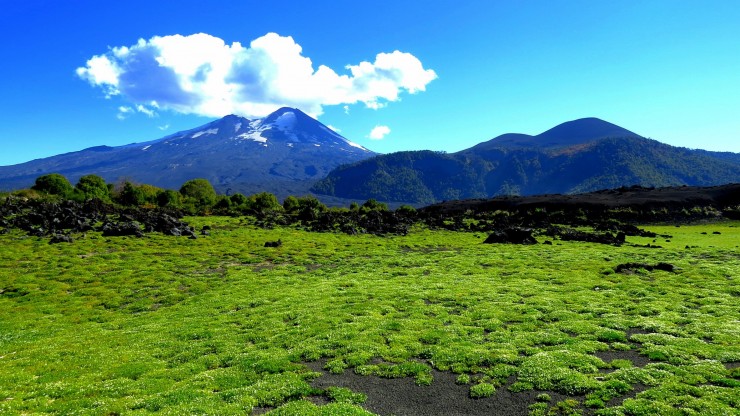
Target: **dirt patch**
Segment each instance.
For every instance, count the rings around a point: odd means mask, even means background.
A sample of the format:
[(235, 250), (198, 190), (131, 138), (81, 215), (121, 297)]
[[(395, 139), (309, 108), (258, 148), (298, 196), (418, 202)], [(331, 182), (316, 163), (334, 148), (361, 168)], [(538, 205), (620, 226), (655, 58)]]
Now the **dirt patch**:
[(728, 362), (724, 363), (725, 367), (729, 370), (735, 369), (736, 368), (740, 368), (740, 361), (735, 361), (733, 362)]
[(650, 387), (640, 383), (636, 383), (638, 384), (633, 385), (633, 390), (632, 390), (624, 395), (616, 397), (610, 400), (606, 403), (606, 407), (614, 407), (622, 405), (624, 400), (636, 397), (640, 393), (648, 389)]
[(411, 247), (407, 245), (399, 246), (399, 250), (404, 254), (411, 253), (418, 253), (427, 254), (441, 252), (458, 252), (462, 251), (458, 248), (455, 248), (440, 246)]
[(643, 367), (651, 362), (653, 362), (647, 356), (641, 355), (638, 351), (634, 350), (620, 351), (611, 350), (607, 351), (599, 351), (594, 354), (603, 361), (608, 363), (616, 359), (621, 359), (628, 360), (632, 362), (633, 366), (638, 367)]
[(644, 263), (628, 263), (620, 264), (614, 268), (616, 273), (630, 274), (634, 274), (639, 270), (643, 269), (647, 271), (660, 270), (668, 272), (674, 272), (675, 266), (669, 263), (661, 262), (656, 264), (652, 265)]
[[(318, 361), (305, 364), (312, 370), (323, 374), (311, 382), (312, 387), (324, 389), (333, 386), (344, 387), (367, 395), (367, 401), (362, 405), (365, 409), (382, 416), (389, 415), (422, 416), (448, 415), (453, 416), (474, 415), (528, 415), (528, 406), (536, 402), (537, 395), (544, 392), (535, 390), (516, 393), (509, 391), (506, 386), (499, 387), (494, 395), (488, 398), (474, 399), (469, 397), (470, 385), (456, 385), (457, 374), (432, 370), (434, 380), (430, 386), (417, 386), (412, 378), (389, 379), (372, 376), (361, 376), (348, 369), (342, 374), (331, 374), (323, 371), (323, 362)], [(550, 405), (570, 397), (552, 392), (547, 392), (552, 399)]]
[(631, 342), (639, 345), (640, 343), (639, 342), (632, 339), (632, 336), (638, 334), (650, 334), (655, 333), (655, 331), (649, 330), (644, 329), (636, 327), (632, 327), (634, 328), (629, 328), (626, 332), (627, 339), (631, 341)]

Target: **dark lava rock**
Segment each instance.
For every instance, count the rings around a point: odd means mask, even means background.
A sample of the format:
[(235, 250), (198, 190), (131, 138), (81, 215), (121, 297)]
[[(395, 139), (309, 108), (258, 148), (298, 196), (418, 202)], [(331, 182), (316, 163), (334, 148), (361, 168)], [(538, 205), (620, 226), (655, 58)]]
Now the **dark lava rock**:
[(512, 227), (502, 230), (497, 230), (490, 234), (484, 242), (486, 244), (498, 243), (511, 244), (521, 244), (528, 245), (537, 244), (536, 240), (532, 235), (532, 229)]
[(144, 235), (141, 224), (135, 221), (130, 221), (116, 224), (112, 223), (107, 223), (102, 226), (101, 230), (103, 236), (130, 236), (143, 237)]
[(276, 241), (268, 241), (264, 243), (264, 247), (272, 247), (274, 248), (279, 247), (282, 245), (282, 241), (280, 239)]
[(669, 263), (660, 262), (654, 265), (651, 265), (643, 263), (628, 263), (620, 264), (615, 268), (615, 272), (620, 273), (626, 273), (633, 272), (639, 269), (644, 269), (648, 271), (659, 270), (670, 272), (674, 272), (675, 266)]
[(184, 231), (183, 229), (182, 235), (185, 236), (186, 236), (190, 239), (197, 239), (197, 236), (194, 230), (190, 227), (186, 227)]
[(626, 234), (621, 231), (614, 235), (608, 232), (602, 233), (592, 233), (581, 231), (572, 228), (553, 226), (549, 226), (545, 232), (546, 235), (553, 237), (558, 237), (564, 241), (576, 241), (615, 245), (619, 246), (625, 242)]
[(48, 244), (67, 243), (71, 243), (74, 241), (73, 238), (67, 235), (61, 234), (57, 234), (53, 235)]
[[(0, 226), (6, 230), (15, 228), (24, 231), (30, 235), (41, 237), (49, 236), (53, 239), (59, 235), (70, 235), (70, 233), (82, 233), (93, 230), (102, 231), (104, 236), (117, 236), (128, 235), (143, 236), (143, 232), (161, 232), (165, 234), (180, 235), (181, 233), (169, 233), (174, 228), (185, 229), (189, 226), (180, 220), (182, 213), (176, 210), (161, 208), (156, 209), (134, 208), (120, 208), (99, 200), (92, 200), (81, 203), (70, 201), (54, 202), (8, 197), (0, 207)], [(101, 222), (103, 227), (94, 227)]]

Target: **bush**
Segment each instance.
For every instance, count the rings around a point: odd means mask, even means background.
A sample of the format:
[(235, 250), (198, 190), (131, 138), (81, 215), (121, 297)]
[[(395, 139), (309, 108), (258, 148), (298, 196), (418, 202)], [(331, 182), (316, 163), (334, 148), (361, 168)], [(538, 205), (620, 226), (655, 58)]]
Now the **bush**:
[(377, 200), (373, 199), (369, 199), (360, 207), (364, 211), (387, 211), (388, 209), (387, 205), (384, 203), (378, 202)]
[(407, 217), (412, 217), (416, 215), (417, 214), (417, 210), (413, 207), (409, 205), (402, 205), (395, 211), (399, 214), (403, 215)]
[(233, 205), (231, 198), (223, 196), (224, 197), (219, 197), (217, 202), (214, 204), (213, 209), (218, 212), (223, 214), (224, 213), (228, 214), (230, 211)]
[(42, 175), (35, 180), (35, 184), (31, 189), (51, 195), (57, 195), (65, 197), (71, 194), (73, 190), (71, 183), (62, 174), (53, 173), (52, 174)]
[(125, 182), (121, 191), (117, 198), (119, 203), (126, 206), (139, 206), (145, 203), (145, 198), (144, 194), (140, 188), (135, 186), (131, 182)]
[(299, 210), (300, 206), (300, 204), (297, 198), (293, 196), (289, 196), (284, 200), (282, 205), (285, 212), (289, 214), (291, 214), (295, 213)]
[(180, 207), (180, 193), (172, 190), (162, 190), (157, 193), (157, 205), (161, 207)]
[(285, 208), (285, 202), (288, 202), (288, 207), (286, 211), (301, 221), (312, 221), (318, 218), (321, 213), (327, 210), (326, 205), (322, 204), (316, 197), (310, 196), (305, 196), (301, 198), (289, 197), (282, 203)]
[(264, 214), (271, 211), (282, 211), (283, 209), (282, 205), (278, 201), (275, 195), (271, 193), (265, 192), (252, 195), (248, 198), (247, 204), (252, 211), (257, 214)]
[(232, 194), (229, 198), (230, 201), (232, 206), (240, 206), (244, 205), (248, 201), (247, 197), (240, 193)]
[(75, 187), (75, 192), (80, 200), (98, 199), (107, 202), (111, 202), (111, 193), (109, 188), (105, 181), (102, 177), (95, 175), (86, 175), (81, 177)]
[(194, 179), (189, 181), (188, 181), (181, 187), (180, 191), (181, 195), (191, 200), (196, 209), (201, 210), (212, 207), (215, 203), (217, 198), (217, 195), (214, 189), (208, 180), (204, 179)]
[(143, 184), (136, 187), (141, 191), (144, 201), (145, 205), (146, 204), (158, 205), (158, 196), (162, 189), (152, 185), (147, 184)]

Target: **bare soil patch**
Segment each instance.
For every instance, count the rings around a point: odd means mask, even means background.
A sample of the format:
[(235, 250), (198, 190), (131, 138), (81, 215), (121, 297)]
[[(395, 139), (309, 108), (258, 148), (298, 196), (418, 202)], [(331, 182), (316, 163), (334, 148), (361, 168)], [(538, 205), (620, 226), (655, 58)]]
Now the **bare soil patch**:
[[(323, 361), (305, 363), (312, 370), (323, 374), (312, 382), (314, 388), (327, 388), (333, 386), (344, 387), (367, 395), (367, 401), (362, 405), (365, 409), (382, 416), (391, 415), (424, 416), (447, 415), (451, 416), (476, 415), (527, 415), (529, 405), (535, 403), (537, 395), (544, 392), (536, 390), (515, 393), (508, 390), (506, 385), (499, 387), (494, 395), (487, 398), (473, 399), (469, 397), (470, 385), (456, 385), (456, 374), (432, 370), (434, 380), (430, 386), (417, 386), (412, 378), (404, 378), (392, 379), (359, 375), (349, 369), (340, 374), (333, 374), (323, 371)], [(571, 397), (552, 392), (546, 392), (552, 399), (551, 404)]]

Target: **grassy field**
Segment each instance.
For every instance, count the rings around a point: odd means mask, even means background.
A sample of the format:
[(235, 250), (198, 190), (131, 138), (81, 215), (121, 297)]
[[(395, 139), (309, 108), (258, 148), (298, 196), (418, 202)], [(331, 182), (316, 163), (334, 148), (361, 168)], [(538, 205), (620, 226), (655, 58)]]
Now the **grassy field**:
[[(251, 413), (344, 415), (365, 413), (363, 392), (340, 388), (316, 388), (310, 383), (321, 374), (310, 369), (317, 363), (329, 373), (413, 379), (417, 385), (431, 385), (437, 370), (454, 373), (458, 383), (467, 385), (465, 400), (494, 400), (498, 391), (539, 393), (527, 411), (532, 415), (593, 413), (607, 415), (688, 414), (737, 415), (740, 399), (740, 223), (644, 227), (671, 238), (627, 237), (628, 243), (661, 245), (657, 248), (554, 241), (553, 245), (518, 246), (481, 244), (486, 235), (414, 229), (408, 236), (385, 237), (305, 232), (289, 228), (266, 230), (249, 226), (238, 218), (199, 217), (185, 219), (197, 227), (211, 225), (211, 235), (194, 240), (152, 234), (144, 238), (104, 238), (93, 232), (71, 244), (48, 244), (48, 240), (12, 232), (0, 237), (0, 414), (60, 414), (109, 415), (172, 414), (247, 415)], [(617, 264), (670, 262), (675, 272), (637, 269), (615, 274)], [(282, 247), (265, 249), (264, 242), (281, 239)]]

